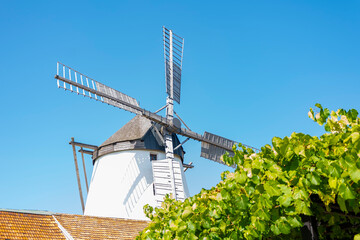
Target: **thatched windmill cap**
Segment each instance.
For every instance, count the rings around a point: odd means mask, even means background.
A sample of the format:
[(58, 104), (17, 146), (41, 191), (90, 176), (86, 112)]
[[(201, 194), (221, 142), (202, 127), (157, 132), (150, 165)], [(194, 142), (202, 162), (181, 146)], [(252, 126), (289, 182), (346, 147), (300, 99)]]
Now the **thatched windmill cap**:
[[(94, 151), (93, 158), (94, 162), (98, 157), (113, 152), (127, 150), (141, 149), (146, 150), (165, 151), (165, 147), (162, 141), (162, 137), (160, 133), (160, 126), (157, 124), (152, 122), (148, 119), (140, 115), (137, 115), (127, 123), (104, 142), (102, 143), (96, 151)], [(185, 152), (182, 147), (179, 147), (173, 154), (179, 155), (182, 160)], [(172, 134), (174, 149), (180, 142), (176, 134)]]

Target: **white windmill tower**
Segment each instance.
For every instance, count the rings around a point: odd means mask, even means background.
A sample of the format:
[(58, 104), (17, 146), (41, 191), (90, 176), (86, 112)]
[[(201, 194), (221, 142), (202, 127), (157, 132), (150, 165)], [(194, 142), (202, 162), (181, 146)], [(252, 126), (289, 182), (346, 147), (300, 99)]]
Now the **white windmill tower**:
[[(153, 113), (140, 107), (137, 100), (92, 79), (58, 62), (56, 76), (58, 87), (80, 94), (136, 114), (134, 118), (98, 147), (92, 145), (70, 142), (73, 146), (80, 196), (84, 213), (86, 215), (140, 219), (146, 218), (143, 212), (143, 205), (148, 204), (159, 207), (166, 194), (171, 194), (176, 200), (183, 200), (189, 196), (184, 170), (194, 166), (184, 163), (184, 152), (182, 147), (190, 138), (201, 142), (201, 156), (208, 159), (224, 164), (220, 158), (226, 151), (233, 155), (232, 146), (237, 142), (206, 132), (202, 135), (192, 131), (174, 110), (174, 100), (180, 104), (181, 76), (184, 40), (167, 28), (163, 27), (163, 34), (165, 67), (166, 89), (167, 94), (166, 105)], [(75, 146), (81, 147), (80, 152), (91, 154), (94, 166), (89, 190), (85, 206), (84, 206), (80, 181), (78, 171)], [(180, 144), (177, 134), (188, 137)], [(166, 108), (166, 116), (163, 117), (157, 113)], [(94, 151), (87, 151), (82, 148), (89, 148)], [(182, 128), (181, 123), (186, 127)], [(174, 114), (178, 117), (174, 119)]]

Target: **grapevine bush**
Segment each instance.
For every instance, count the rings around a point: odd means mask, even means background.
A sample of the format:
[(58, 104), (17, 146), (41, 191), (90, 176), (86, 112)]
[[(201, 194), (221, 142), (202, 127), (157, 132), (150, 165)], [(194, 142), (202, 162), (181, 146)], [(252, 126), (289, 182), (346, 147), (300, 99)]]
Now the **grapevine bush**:
[(163, 203), (161, 208), (153, 208), (148, 205), (143, 208), (151, 222), (140, 234), (136, 239), (272, 239), (301, 239), (301, 232), (304, 216), (312, 216), (316, 219), (316, 223), (319, 239), (360, 239), (360, 218), (358, 214), (360, 210), (360, 122), (357, 111), (353, 109), (348, 111), (341, 109), (335, 112), (316, 104), (318, 109), (316, 113), (311, 108), (308, 116), (320, 125), (324, 125), (326, 133), (319, 137), (300, 133), (292, 133), (290, 137), (273, 137), (272, 145), (264, 145), (259, 153), (255, 153), (252, 149), (240, 145), (232, 147), (235, 154), (232, 158), (224, 154), (223, 159), (229, 166), (236, 164), (236, 170), (232, 172), (227, 171), (222, 173), (221, 180), (216, 186), (208, 190), (202, 189), (200, 193), (181, 202), (167, 196)]

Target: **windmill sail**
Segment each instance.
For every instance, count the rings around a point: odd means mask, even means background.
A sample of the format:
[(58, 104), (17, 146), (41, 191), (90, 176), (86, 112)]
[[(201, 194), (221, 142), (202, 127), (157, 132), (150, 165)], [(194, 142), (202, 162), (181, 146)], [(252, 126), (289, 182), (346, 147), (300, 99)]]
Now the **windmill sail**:
[[(165, 159), (152, 158), (150, 152), (150, 158), (152, 166), (152, 172), (146, 172), (147, 175), (153, 175), (153, 192), (156, 201), (159, 206), (163, 200), (163, 196), (167, 194), (172, 193), (175, 200), (184, 200), (188, 194), (186, 183), (183, 173), (183, 165), (187, 169), (190, 165), (185, 166), (183, 162), (173, 154), (180, 147), (189, 139), (197, 140), (201, 142), (201, 157), (223, 164), (221, 157), (225, 152), (229, 152), (230, 156), (235, 155), (231, 148), (237, 142), (206, 132), (203, 135), (192, 131), (174, 111), (174, 100), (180, 104), (183, 53), (184, 43), (184, 39), (171, 31), (163, 26), (164, 59), (165, 68), (166, 91), (168, 95), (165, 106), (155, 112), (148, 111), (140, 107), (136, 99), (96, 81), (77, 71), (61, 63), (57, 62), (57, 73), (55, 77), (58, 87), (102, 102), (133, 113), (138, 114), (151, 120), (152, 125), (151, 130), (155, 139), (151, 138), (151, 141), (156, 141), (161, 150), (164, 147)], [(174, 147), (173, 137), (175, 133), (186, 137), (188, 139)], [(120, 149), (115, 150), (114, 144), (104, 146), (102, 157), (109, 153), (109, 148), (112, 147), (111, 153)], [(127, 202), (133, 202), (129, 200), (120, 200), (124, 205), (127, 210), (126, 216), (129, 216), (129, 206)], [(188, 129), (181, 127), (174, 118), (174, 113)], [(166, 117), (156, 114), (161, 110), (166, 107)], [(127, 196), (133, 196), (133, 192), (139, 195), (133, 188), (132, 184)], [(93, 154), (94, 159), (99, 158), (98, 152), (103, 150), (96, 150)], [(162, 125), (159, 132), (158, 125)], [(145, 163), (145, 158), (140, 160)], [(151, 170), (146, 166), (146, 171)], [(100, 206), (96, 206), (96, 210)]]
[[(206, 132), (202, 135), (193, 131), (183, 128), (178, 128), (173, 125), (171, 125), (167, 119), (148, 111), (143, 111), (143, 116), (153, 121), (166, 127), (170, 131), (175, 133), (201, 142), (201, 157), (226, 165), (221, 159), (221, 156), (227, 152), (228, 152), (230, 156), (234, 155), (232, 148), (234, 144), (238, 144), (237, 142), (214, 134)], [(256, 152), (259, 152), (260, 150), (256, 148), (243, 144), (242, 145), (255, 151)]]
[[(233, 152), (232, 148), (234, 144), (237, 145), (238, 143), (232, 140), (228, 139), (222, 137), (208, 132), (204, 132), (203, 138), (206, 140), (201, 142), (201, 157), (223, 164), (226, 164), (221, 160), (221, 156), (228, 152), (230, 157), (234, 156), (234, 152)], [(242, 144), (246, 147), (250, 148), (256, 152), (259, 152), (259, 149), (246, 145)]]
[(205, 132), (203, 136), (206, 139), (219, 145), (223, 146), (224, 147), (220, 147), (204, 141), (201, 144), (201, 154), (200, 156), (213, 161), (223, 164), (226, 164), (221, 160), (221, 156), (225, 154), (225, 152), (229, 152), (229, 156), (234, 156), (234, 154), (232, 150), (231, 151), (233, 145), (237, 143), (236, 142), (219, 136), (211, 133)]
[[(163, 117), (155, 113), (146, 110), (140, 107), (137, 100), (127, 95), (96, 81), (77, 71), (59, 62), (57, 64), (57, 75), (54, 76), (57, 81), (58, 87), (85, 96), (92, 98), (96, 100), (136, 114), (140, 114), (156, 123), (166, 127), (167, 131), (175, 133), (201, 142), (201, 157), (223, 164), (225, 164), (220, 157), (228, 151), (231, 157), (233, 154), (232, 147), (237, 142), (206, 132), (202, 135), (187, 129), (175, 127), (169, 116)], [(172, 96), (174, 100), (180, 103), (181, 79), (183, 52), (184, 39), (175, 34), (167, 28), (163, 27), (164, 52), (166, 76), (166, 90), (169, 96)], [(256, 152), (260, 151), (250, 146), (245, 146), (251, 148)]]
[(170, 30), (164, 27), (163, 28), (164, 53), (165, 66), (166, 90), (167, 94), (180, 104), (181, 82), (181, 75), (182, 67), (183, 53), (184, 39), (175, 34)]
[[(205, 131), (203, 135), (202, 135), (193, 131), (183, 128), (178, 128), (173, 125), (169, 123), (168, 119), (162, 117), (154, 113), (144, 110), (142, 113), (144, 117), (145, 117), (161, 125), (166, 127), (169, 131), (201, 142), (201, 157), (226, 165), (221, 159), (221, 156), (227, 152), (228, 152), (230, 156), (234, 156), (232, 148), (234, 144), (238, 144), (237, 142)], [(242, 145), (255, 151), (256, 152), (259, 152), (260, 150), (256, 148), (243, 144)]]
[(63, 64), (58, 62), (57, 65), (57, 74), (55, 77), (57, 80), (58, 87), (84, 96), (89, 97), (102, 102), (125, 110), (137, 114), (141, 114), (144, 109), (140, 108), (137, 100), (127, 95), (120, 92), (101, 83), (96, 81), (77, 71)]

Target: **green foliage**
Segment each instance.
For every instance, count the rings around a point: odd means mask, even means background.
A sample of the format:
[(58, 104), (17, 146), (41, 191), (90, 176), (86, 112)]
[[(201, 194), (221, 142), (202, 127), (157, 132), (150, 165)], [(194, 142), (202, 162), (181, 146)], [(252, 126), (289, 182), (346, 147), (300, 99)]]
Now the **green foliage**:
[(303, 225), (301, 215), (313, 215), (318, 220), (319, 239), (360, 239), (360, 219), (357, 215), (360, 211), (360, 129), (358, 113), (355, 109), (347, 111), (341, 109), (335, 112), (322, 107), (319, 103), (315, 105), (320, 109), (317, 114), (311, 108), (308, 116), (320, 125), (324, 125), (326, 133), (319, 138), (300, 133), (294, 133), (289, 137), (282, 138), (274, 137), (271, 145), (262, 146), (260, 153), (256, 153), (240, 144), (234, 147), (235, 157), (230, 157), (224, 154), (223, 159), (229, 165), (236, 164), (237, 168), (234, 172), (223, 172), (222, 181), (208, 191), (204, 189), (198, 194), (187, 199), (183, 202), (176, 201), (168, 196), (164, 201), (161, 209), (144, 206), (145, 212), (151, 221), (148, 227), (141, 232), (137, 239), (295, 239), (301, 238), (300, 229)]

